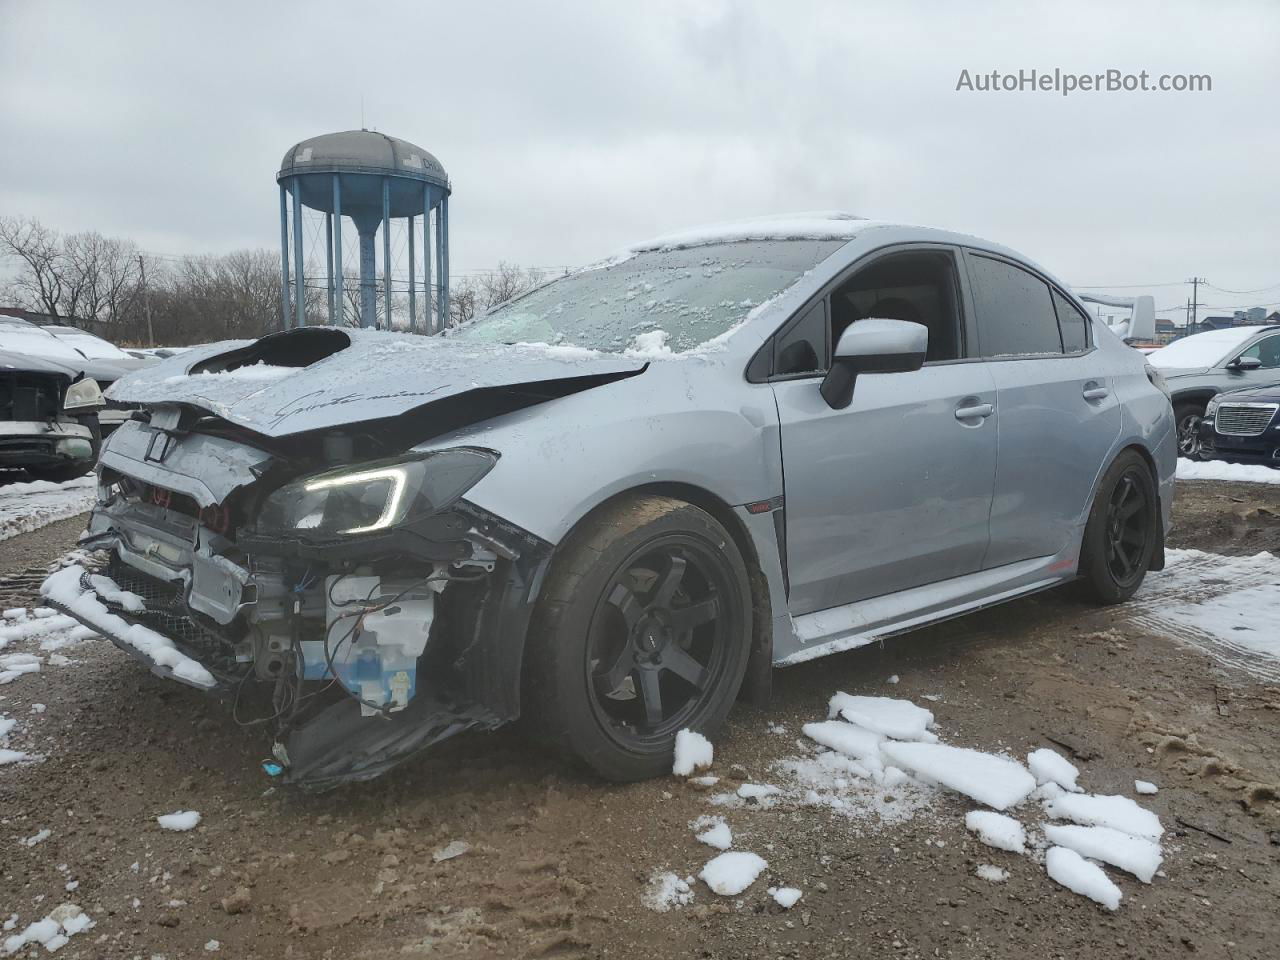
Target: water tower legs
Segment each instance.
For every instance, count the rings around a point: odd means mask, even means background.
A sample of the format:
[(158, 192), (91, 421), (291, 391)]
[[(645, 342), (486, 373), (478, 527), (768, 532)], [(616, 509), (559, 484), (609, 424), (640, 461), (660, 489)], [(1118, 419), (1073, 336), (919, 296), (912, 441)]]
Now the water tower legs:
[(375, 240), (377, 229), (377, 220), (372, 224), (356, 223), (359, 235), (360, 271), (360, 326), (365, 327), (376, 327), (376, 279)]

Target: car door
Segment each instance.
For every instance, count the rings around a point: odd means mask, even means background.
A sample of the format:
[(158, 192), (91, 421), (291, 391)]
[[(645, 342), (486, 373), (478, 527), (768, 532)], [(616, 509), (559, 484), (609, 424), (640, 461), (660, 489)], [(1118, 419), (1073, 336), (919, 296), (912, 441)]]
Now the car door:
[(990, 524), (990, 543), (984, 565), (988, 569), (1026, 559), (1055, 556), (1074, 542), (1089, 510), (1092, 489), (1121, 430), (1121, 413), (1111, 378), (1107, 376), (1092, 345), (1092, 323), (1063, 293), (1025, 265), (995, 255), (968, 250), (965, 259), (976, 317), (981, 355), (986, 357), (995, 383), (999, 416), (999, 446)]
[[(837, 283), (774, 342), (778, 357), (813, 355), (819, 370), (775, 376), (772, 384), (779, 412), (785, 492), (786, 546), (792, 615), (799, 615), (979, 571), (988, 541), (988, 523), (996, 461), (997, 417), (995, 384), (985, 362), (968, 358), (957, 273), (958, 251), (930, 245), (889, 255), (924, 256), (936, 272), (934, 283), (950, 305), (931, 314), (930, 333), (935, 355), (921, 370), (907, 373), (865, 374), (858, 379), (850, 405), (842, 410), (829, 407), (818, 391), (830, 347), (843, 328), (831, 298), (857, 287), (860, 270)], [(910, 277), (904, 275), (896, 292), (910, 296)], [(877, 258), (863, 270), (886, 269)], [(813, 342), (824, 329), (826, 342)]]

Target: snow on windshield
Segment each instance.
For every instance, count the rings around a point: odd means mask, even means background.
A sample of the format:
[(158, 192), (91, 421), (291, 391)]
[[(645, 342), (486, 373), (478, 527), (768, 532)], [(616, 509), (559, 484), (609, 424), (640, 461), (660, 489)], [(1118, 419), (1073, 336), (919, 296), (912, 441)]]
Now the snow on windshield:
[(843, 244), (841, 239), (732, 242), (682, 249), (655, 250), (565, 276), (456, 329), (451, 335), (466, 340), (570, 346), (616, 353), (630, 350), (682, 353), (725, 334), (743, 321), (754, 307), (782, 292)]
[(1260, 328), (1254, 327), (1235, 327), (1227, 329), (1210, 331), (1186, 337), (1176, 341), (1147, 355), (1147, 362), (1154, 366), (1164, 368), (1189, 368), (1212, 367), (1225, 360)]
[(59, 340), (77, 349), (90, 359), (132, 359), (129, 354), (107, 341), (88, 333), (56, 331), (52, 334)]
[(69, 360), (79, 363), (86, 358), (70, 344), (62, 341), (38, 327), (24, 323), (2, 322), (0, 326), (0, 350), (21, 354), (58, 360)]

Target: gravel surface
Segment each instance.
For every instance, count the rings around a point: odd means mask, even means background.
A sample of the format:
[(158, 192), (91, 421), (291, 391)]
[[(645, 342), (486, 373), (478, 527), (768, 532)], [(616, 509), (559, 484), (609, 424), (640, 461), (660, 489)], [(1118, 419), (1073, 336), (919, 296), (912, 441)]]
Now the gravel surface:
[[(709, 770), (732, 788), (741, 780), (769, 783), (776, 760), (796, 755), (801, 724), (826, 718), (827, 698), (836, 691), (906, 698), (931, 709), (947, 742), (1021, 757), (1044, 746), (1070, 755), (1087, 790), (1133, 796), (1135, 778), (1159, 784), (1157, 795), (1138, 797), (1165, 825), (1163, 874), (1149, 886), (1112, 870), (1125, 898), (1114, 913), (1055, 884), (1032, 858), (985, 847), (963, 825), (972, 802), (948, 793), (898, 823), (792, 806), (713, 809), (707, 793), (676, 777), (623, 786), (599, 783), (508, 731), (455, 739), (378, 781), (315, 797), (275, 788), (259, 768), (269, 738), (247, 722), (263, 704), (242, 704), (238, 723), (228, 705), (151, 676), (105, 641), (61, 650), (74, 662), (0, 685), (0, 712), (20, 720), (9, 746), (47, 756), (43, 763), (0, 768), (0, 920), (16, 911), (25, 925), (63, 902), (77, 902), (97, 923), (61, 949), (66, 957), (204, 957), (211, 940), (229, 957), (747, 957), (1259, 958), (1276, 956), (1280, 883), (1280, 756), (1275, 749), (1280, 692), (1131, 621), (1125, 607), (1094, 610), (1061, 589), (913, 633), (892, 642), (779, 671), (768, 710), (736, 709)], [(1181, 485), (1175, 546), (1245, 554), (1280, 546), (1280, 489), (1197, 482)], [(734, 849), (757, 852), (769, 865), (745, 894), (722, 899), (695, 879), (688, 903), (661, 914), (643, 903), (655, 871), (693, 877), (718, 851), (695, 840), (691, 820), (721, 813), (732, 827)], [(46, 564), (75, 545), (78, 523), (66, 522), (0, 544), (0, 578)], [(157, 816), (195, 810), (202, 820), (187, 833), (161, 829)], [(787, 911), (765, 891), (794, 886), (803, 897)], [(51, 836), (31, 848), (14, 842), (46, 829)], [(1017, 808), (1030, 828), (1040, 823), (1033, 811)]]

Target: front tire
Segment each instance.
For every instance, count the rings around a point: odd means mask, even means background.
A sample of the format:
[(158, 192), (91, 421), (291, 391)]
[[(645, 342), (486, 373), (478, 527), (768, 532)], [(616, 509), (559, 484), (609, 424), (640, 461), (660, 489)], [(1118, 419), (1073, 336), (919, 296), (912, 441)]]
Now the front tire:
[(1127, 601), (1139, 588), (1151, 563), (1157, 544), (1160, 513), (1156, 486), (1147, 462), (1134, 450), (1126, 450), (1119, 455), (1103, 477), (1092, 505), (1083, 540), (1080, 570), (1086, 597), (1104, 606)]
[(714, 736), (732, 707), (746, 669), (751, 637), (750, 589), (746, 566), (734, 540), (715, 518), (696, 506), (666, 496), (644, 495), (609, 505), (592, 517), (561, 546), (536, 609), (530, 639), (526, 699), (536, 728), (562, 751), (578, 759), (608, 780), (635, 781), (670, 772), (676, 732), (686, 728)]
[(1199, 433), (1206, 407), (1204, 403), (1187, 402), (1176, 404), (1174, 410), (1179, 456), (1193, 460), (1201, 460), (1201, 445)]

